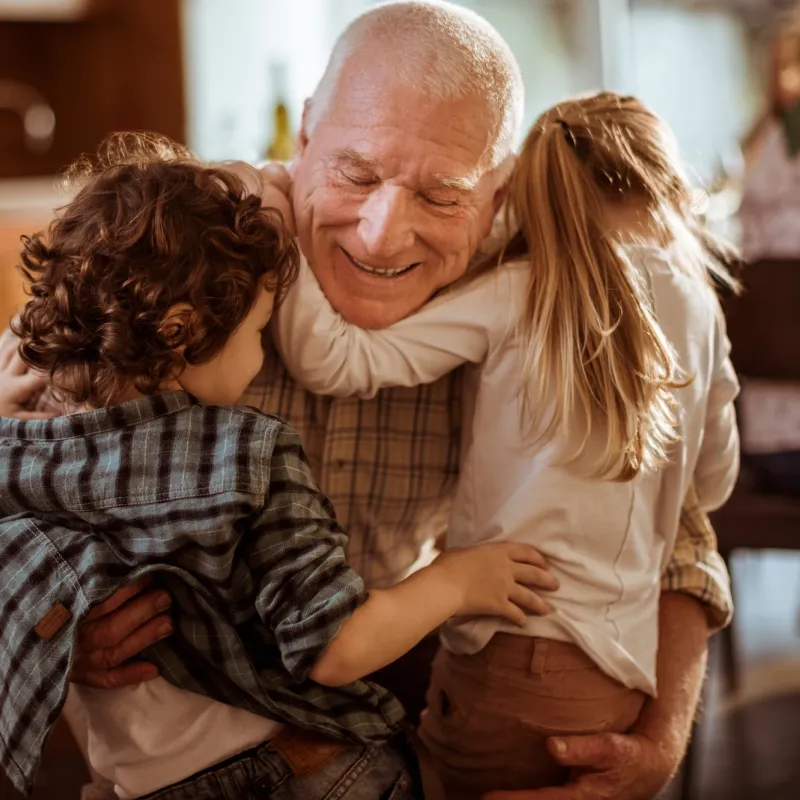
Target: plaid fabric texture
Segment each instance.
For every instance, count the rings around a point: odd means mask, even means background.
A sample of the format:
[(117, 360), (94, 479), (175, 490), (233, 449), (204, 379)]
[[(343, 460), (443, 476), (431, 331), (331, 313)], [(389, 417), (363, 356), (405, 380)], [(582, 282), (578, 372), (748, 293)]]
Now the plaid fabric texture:
[[(316, 479), (336, 509), (339, 519), (348, 532), (348, 561), (369, 587), (384, 587), (396, 583), (410, 572), (424, 545), (444, 534), (458, 476), (464, 367), (434, 383), (418, 387), (385, 389), (372, 400), (322, 397), (307, 393), (292, 379), (266, 336), (264, 367), (241, 401), (286, 419), (300, 434)], [(694, 491), (687, 497), (675, 551), (662, 580), (662, 591), (678, 591), (694, 596), (705, 605), (711, 627), (725, 626), (733, 613), (728, 573), (717, 551), (716, 538), (707, 515), (700, 511)]]
[(0, 727), (0, 764), (19, 788), (30, 792), (45, 738), (61, 710), (78, 624), (85, 614), (128, 580), (152, 571), (173, 596), (176, 634), (146, 653), (174, 684), (257, 713), (352, 742), (384, 741), (403, 726), (403, 708), (385, 689), (361, 681), (334, 690), (307, 680), (307, 673), (343, 622), (367, 597), (362, 580), (345, 561), (346, 535), (335, 519), (330, 502), (316, 489), (297, 434), (281, 421), (251, 409), (204, 406), (185, 393), (175, 391), (111, 408), (47, 421), (0, 420)]

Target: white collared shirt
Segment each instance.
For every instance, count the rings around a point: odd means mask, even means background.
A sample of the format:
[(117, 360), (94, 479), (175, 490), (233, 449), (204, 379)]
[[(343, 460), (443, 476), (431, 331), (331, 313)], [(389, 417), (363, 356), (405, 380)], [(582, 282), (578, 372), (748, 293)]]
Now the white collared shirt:
[(449, 548), (499, 540), (520, 540), (540, 549), (561, 586), (549, 599), (556, 611), (544, 618), (531, 617), (524, 631), (494, 619), (451, 620), (443, 631), (443, 644), (457, 652), (478, 652), (497, 630), (577, 642), (606, 672), (628, 686), (654, 694), (660, 578), (672, 553), (685, 495), (693, 481), (703, 510), (715, 509), (727, 499), (737, 476), (739, 447), (733, 402), (739, 388), (729, 357), (729, 345), (714, 292), (686, 275), (674, 262), (674, 252), (638, 247), (632, 257), (649, 285), (656, 318), (677, 353), (682, 370), (695, 380), (675, 393), (680, 441), (672, 448), (669, 466), (625, 483), (595, 480), (556, 457), (566, 443), (554, 440), (543, 447), (531, 442), (522, 428), (520, 404), (520, 351), (514, 331), (526, 299), (530, 262), (506, 264), (432, 300), (413, 315), (384, 330), (364, 330), (349, 324), (333, 310), (306, 263), (272, 325), (276, 342), (290, 373), (306, 388), (321, 395), (373, 397), (381, 388), (432, 382), (464, 362), (474, 364), (467, 382), (460, 481), (448, 530)]

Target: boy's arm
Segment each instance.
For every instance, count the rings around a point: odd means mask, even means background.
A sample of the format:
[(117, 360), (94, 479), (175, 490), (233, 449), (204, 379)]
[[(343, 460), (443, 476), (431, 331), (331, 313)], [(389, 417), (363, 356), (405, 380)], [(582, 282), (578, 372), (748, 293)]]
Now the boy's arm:
[(520, 267), (502, 268), (469, 282), (434, 299), (410, 316), (383, 330), (365, 330), (349, 323), (333, 309), (307, 263), (303, 261), (298, 278), (273, 318), (273, 332), (276, 344), (289, 371), (307, 389), (316, 393), (338, 396), (357, 395), (369, 398), (382, 388), (390, 386), (410, 386), (432, 382), (466, 362), (478, 363), (484, 359), (491, 342), (513, 318), (512, 308), (515, 295), (525, 291), (527, 277)]
[(451, 616), (458, 613), (503, 615), (521, 624), (527, 612), (544, 613), (547, 605), (526, 586), (555, 587), (555, 580), (545, 571), (543, 558), (531, 547), (507, 544), (454, 552), (390, 589), (367, 593), (362, 580), (347, 564), (344, 551), (346, 536), (336, 521), (329, 501), (316, 488), (296, 433), (284, 425), (278, 436), (270, 465), (270, 496), (245, 540), (248, 562), (259, 585), (256, 607), (260, 617), (273, 632), (285, 668), (297, 682), (308, 677), (333, 686), (351, 682), (398, 658)]

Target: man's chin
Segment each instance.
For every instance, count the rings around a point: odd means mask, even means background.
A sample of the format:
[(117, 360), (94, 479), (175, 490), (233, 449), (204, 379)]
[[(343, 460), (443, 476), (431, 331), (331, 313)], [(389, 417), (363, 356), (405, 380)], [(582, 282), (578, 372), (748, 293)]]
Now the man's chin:
[(415, 311), (418, 306), (410, 305), (408, 297), (401, 297), (395, 302), (356, 299), (350, 298), (336, 309), (348, 323), (364, 329), (380, 329), (388, 327), (405, 318)]

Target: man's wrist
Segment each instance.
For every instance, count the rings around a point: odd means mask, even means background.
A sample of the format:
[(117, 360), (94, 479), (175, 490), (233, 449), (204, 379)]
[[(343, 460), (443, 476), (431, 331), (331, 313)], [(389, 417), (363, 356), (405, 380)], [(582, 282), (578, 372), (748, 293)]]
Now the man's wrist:
[(680, 663), (670, 656), (669, 650), (659, 653), (658, 684), (659, 695), (647, 701), (632, 732), (643, 736), (656, 743), (671, 766), (677, 766), (683, 756), (690, 733), (704, 676), (707, 641), (710, 632), (705, 607), (702, 601), (691, 595), (676, 591), (662, 593), (660, 613), (660, 648), (667, 647), (679, 637), (681, 642), (681, 654), (674, 653)]

